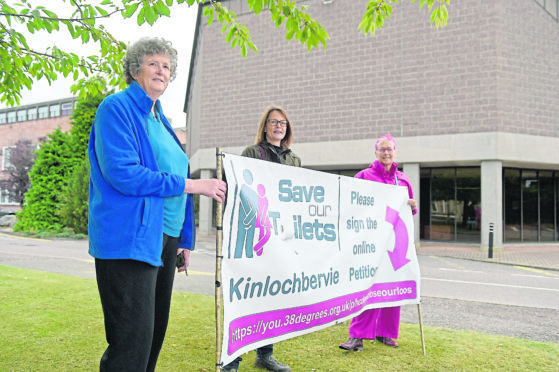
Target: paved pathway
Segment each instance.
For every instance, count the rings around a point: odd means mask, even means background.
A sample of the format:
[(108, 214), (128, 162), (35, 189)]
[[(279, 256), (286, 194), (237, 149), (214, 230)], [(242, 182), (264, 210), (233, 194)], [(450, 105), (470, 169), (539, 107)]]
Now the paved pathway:
[(505, 264), (525, 266), (555, 270), (559, 270), (559, 242), (554, 244), (522, 245), (506, 245), (501, 249), (493, 251), (493, 258), (488, 258), (488, 251), (480, 249), (479, 245), (462, 245), (450, 243), (421, 242), (421, 246), (417, 251), (417, 255), (427, 255), (458, 258), (475, 260)]

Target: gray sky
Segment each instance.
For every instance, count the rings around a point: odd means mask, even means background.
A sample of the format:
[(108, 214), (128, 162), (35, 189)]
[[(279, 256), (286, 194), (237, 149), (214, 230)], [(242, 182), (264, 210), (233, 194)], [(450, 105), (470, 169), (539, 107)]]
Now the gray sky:
[[(166, 116), (173, 120), (173, 126), (182, 126), (185, 121), (185, 115), (182, 110), (184, 104), (192, 44), (196, 20), (197, 6), (189, 8), (186, 3), (174, 6), (171, 10), (171, 17), (164, 17), (160, 19), (151, 27), (146, 23), (140, 27), (136, 23), (136, 18), (125, 20), (118, 14), (111, 17), (110, 21), (102, 23), (119, 40), (129, 43), (146, 36), (153, 36), (162, 37), (171, 41), (178, 53), (177, 77), (168, 87), (161, 99)], [(29, 104), (61, 98), (66, 98), (72, 96), (69, 88), (72, 83), (71, 79), (61, 77), (50, 86), (46, 81), (35, 82), (31, 91), (23, 91), (21, 105)], [(61, 28), (62, 32), (43, 35), (32, 35), (29, 41), (37, 44), (44, 43), (52, 43), (52, 39), (62, 49), (70, 48), (74, 52), (79, 54), (88, 55), (95, 53), (93, 49), (81, 53), (76, 51), (85, 48), (80, 44), (75, 42), (69, 37), (65, 37), (65, 28)], [(61, 16), (65, 15), (59, 6), (64, 6), (62, 2), (50, 0), (47, 7)], [(2, 103), (0, 107), (6, 107)]]

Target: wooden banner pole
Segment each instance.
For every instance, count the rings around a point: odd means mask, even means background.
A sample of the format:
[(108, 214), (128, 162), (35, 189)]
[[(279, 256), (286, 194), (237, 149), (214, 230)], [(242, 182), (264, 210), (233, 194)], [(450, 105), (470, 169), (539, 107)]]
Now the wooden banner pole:
[(422, 321), (421, 304), (417, 304), (418, 311), (419, 323), (421, 339), (423, 353), (424, 357), (426, 355), (426, 351), (424, 339), (424, 335)]
[[(222, 255), (222, 245), (223, 233), (222, 229), (223, 203), (217, 203), (216, 220), (216, 260), (215, 283), (215, 306), (216, 328), (216, 372), (219, 372), (221, 368), (219, 362), (221, 358), (223, 336), (222, 331), (223, 314), (222, 313), (222, 298), (221, 275), (221, 268), (223, 256)], [(222, 159), (223, 155), (220, 147), (216, 147), (216, 177), (220, 180), (222, 180)]]

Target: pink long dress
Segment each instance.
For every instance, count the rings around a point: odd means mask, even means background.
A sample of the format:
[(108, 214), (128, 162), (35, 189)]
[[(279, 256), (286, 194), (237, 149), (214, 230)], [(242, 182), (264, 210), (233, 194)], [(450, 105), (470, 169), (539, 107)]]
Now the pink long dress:
[[(391, 307), (389, 308), (380, 308), (368, 310), (353, 318), (349, 330), (349, 337), (365, 339), (373, 339), (378, 336), (397, 339), (399, 334), (400, 312), (401, 307)], [(357, 173), (354, 177), (371, 181), (402, 186), (406, 186), (408, 189), (409, 198), (413, 200), (413, 193), (409, 179), (404, 173), (397, 170), (397, 164), (395, 161), (388, 172), (386, 172), (383, 165), (377, 160), (367, 168)], [(417, 214), (417, 208), (413, 213)]]

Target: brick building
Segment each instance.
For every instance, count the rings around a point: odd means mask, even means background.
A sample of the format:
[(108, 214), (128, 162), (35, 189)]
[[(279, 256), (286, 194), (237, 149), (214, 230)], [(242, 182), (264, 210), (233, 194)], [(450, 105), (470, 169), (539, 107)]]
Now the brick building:
[[(63, 131), (70, 130), (70, 117), (75, 106), (76, 98), (72, 98), (61, 99), (16, 107), (0, 109), (0, 179), (7, 179), (10, 165), (10, 152), (18, 140), (30, 140), (33, 144), (38, 144), (40, 138), (45, 136), (50, 133), (58, 127)], [(5, 209), (14, 210), (19, 209), (19, 205), (8, 197), (4, 190), (0, 190), (0, 208)]]
[[(194, 174), (203, 177), (211, 176), (215, 167), (215, 146), (236, 154), (253, 142), (261, 112), (271, 102), (285, 107), (292, 121), (295, 135), (293, 149), (302, 159), (305, 167), (352, 176), (374, 160), (373, 145), (378, 136), (389, 132), (396, 138), (399, 152), (397, 161), (411, 179), (420, 207), (415, 220), (416, 239), (477, 243), (487, 247), (490, 227), (494, 228), (495, 247), (512, 242), (556, 242), (559, 238), (559, 46), (558, 0), (463, 0), (449, 4), (449, 26), (438, 30), (430, 26), (428, 11), (409, 1), (394, 3), (392, 17), (374, 37), (363, 35), (357, 28), (368, 1), (315, 0), (301, 1), (331, 36), (326, 49), (307, 50), (296, 41), (286, 42), (285, 31), (276, 29), (265, 12), (258, 16), (251, 15), (242, 0), (222, 2), (237, 13), (239, 21), (249, 28), (259, 52), (242, 59), (239, 51), (226, 44), (219, 24), (208, 25), (199, 14), (192, 55), (185, 109), (187, 116), (187, 146)], [(202, 197), (200, 224), (201, 231), (211, 230), (211, 204)]]

